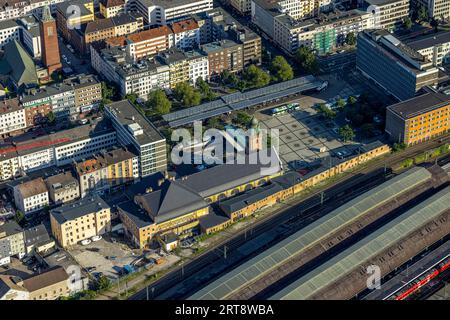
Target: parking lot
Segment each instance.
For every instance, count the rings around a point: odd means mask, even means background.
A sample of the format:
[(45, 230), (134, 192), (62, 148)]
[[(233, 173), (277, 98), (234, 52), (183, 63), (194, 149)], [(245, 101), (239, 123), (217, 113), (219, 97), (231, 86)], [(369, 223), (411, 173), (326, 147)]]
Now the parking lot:
[(100, 273), (111, 278), (117, 278), (123, 270), (124, 265), (130, 265), (137, 259), (140, 254), (140, 250), (133, 250), (126, 244), (113, 237), (106, 236), (102, 239), (85, 246), (79, 245), (69, 251), (71, 254), (80, 265), (89, 272), (94, 275)]
[(356, 148), (356, 144), (352, 142), (344, 143), (339, 140), (339, 136), (337, 131), (338, 125), (332, 121), (327, 122), (320, 118), (313, 106), (318, 103), (324, 103), (339, 96), (340, 97), (360, 94), (363, 91), (361, 87), (351, 86), (342, 80), (327, 78), (330, 84), (328, 89), (319, 94), (308, 96), (304, 96), (295, 101), (300, 104), (301, 110), (276, 116), (272, 116), (265, 110), (256, 114), (262, 128), (267, 129), (278, 129), (280, 137), (279, 146), (279, 153), (284, 166), (288, 166), (294, 169), (299, 169), (311, 162), (331, 155), (335, 156), (339, 153), (345, 156), (351, 155)]

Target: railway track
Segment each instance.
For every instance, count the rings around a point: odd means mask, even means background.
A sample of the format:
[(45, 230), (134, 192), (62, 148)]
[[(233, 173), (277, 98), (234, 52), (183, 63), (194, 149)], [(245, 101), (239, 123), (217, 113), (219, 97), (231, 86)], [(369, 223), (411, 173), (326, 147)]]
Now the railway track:
[[(339, 179), (335, 183), (330, 189), (313, 193), (301, 202), (293, 205), (287, 205), (273, 213), (262, 218), (255, 223), (245, 228), (236, 234), (230, 234), (230, 238), (224, 240), (187, 263), (184, 263), (149, 286), (130, 297), (131, 300), (159, 299), (166, 292), (165, 298), (182, 298), (187, 294), (183, 291), (178, 293), (174, 288), (185, 282), (201, 279), (202, 271), (213, 263), (224, 262), (225, 251), (230, 255), (246, 242), (285, 223), (291, 224), (293, 228), (297, 228), (303, 224), (313, 220), (317, 217), (314, 213), (308, 215), (304, 212), (323, 202), (327, 202), (330, 198), (339, 201), (339, 195), (344, 198), (344, 193), (351, 189), (355, 193), (355, 181), (365, 176), (372, 184), (370, 172), (381, 172), (405, 159), (417, 156), (427, 150), (437, 147), (442, 144), (450, 142), (450, 136), (428, 141), (426, 144), (411, 147), (408, 152), (404, 152), (392, 155), (387, 159), (375, 159), (367, 166), (357, 169), (353, 173)], [(202, 279), (202, 283), (194, 282), (197, 288), (204, 285), (219, 275), (206, 280)], [(447, 156), (444, 161), (438, 160), (439, 164), (450, 161)], [(176, 292), (172, 294), (166, 294), (171, 290)], [(226, 265), (227, 269), (234, 266)], [(258, 253), (253, 251), (252, 256)], [(245, 261), (249, 256), (239, 262)], [(369, 186), (366, 181), (365, 187)], [(295, 210), (300, 207), (301, 211)], [(324, 198), (320, 199), (323, 193)]]

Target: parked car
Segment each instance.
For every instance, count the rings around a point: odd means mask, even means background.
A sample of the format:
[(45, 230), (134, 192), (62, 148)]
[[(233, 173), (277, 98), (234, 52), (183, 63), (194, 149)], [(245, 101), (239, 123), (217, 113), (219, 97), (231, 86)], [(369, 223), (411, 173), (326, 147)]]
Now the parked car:
[(90, 239), (86, 239), (81, 241), (81, 245), (85, 246), (90, 244), (92, 241)]
[(90, 239), (94, 242), (98, 241), (102, 239), (102, 236), (100, 235), (96, 236), (94, 236)]

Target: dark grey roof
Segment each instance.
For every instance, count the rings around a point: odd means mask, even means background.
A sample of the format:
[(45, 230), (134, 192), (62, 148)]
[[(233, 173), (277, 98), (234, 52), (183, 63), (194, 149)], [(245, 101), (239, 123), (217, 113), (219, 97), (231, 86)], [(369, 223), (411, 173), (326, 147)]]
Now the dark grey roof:
[(272, 183), (276, 184), (283, 188), (283, 189), (287, 189), (297, 184), (303, 180), (302, 176), (297, 172), (295, 171), (290, 171), (280, 176), (276, 177), (272, 179)]
[(0, 64), (0, 74), (9, 74), (10, 76), (17, 85), (17, 86), (28, 85), (33, 85), (38, 84), (38, 80), (35, 65), (32, 59), (26, 51), (18, 41), (14, 40), (14, 41), (7, 43), (4, 47), (4, 56)]
[(416, 37), (405, 42), (412, 48), (416, 50), (419, 50), (429, 48), (439, 44), (446, 43), (450, 42), (450, 31), (441, 31), (443, 32), (433, 33)]
[(220, 207), (227, 215), (231, 215), (231, 213), (235, 212), (264, 199), (285, 189), (278, 184), (270, 183), (270, 184), (253, 189), (242, 194), (220, 202)]
[(95, 196), (90, 196), (77, 201), (70, 204), (65, 205), (55, 209), (51, 210), (50, 213), (60, 224), (76, 219), (85, 215), (105, 209), (109, 208), (106, 202), (98, 195), (93, 195)]
[(208, 205), (201, 196), (200, 196), (194, 191), (177, 181), (166, 180), (159, 190), (135, 197), (135, 201), (142, 204), (144, 208), (148, 210), (148, 213), (155, 222), (159, 223), (176, 218), (181, 216), (198, 210), (207, 207)]
[(5, 222), (4, 224), (0, 225), (0, 234), (1, 236), (4, 232), (7, 236), (9, 236), (24, 232), (23, 231), (23, 230), (15, 221), (11, 220), (12, 221)]
[(135, 225), (139, 228), (143, 228), (148, 226), (154, 223), (150, 216), (147, 215), (145, 210), (141, 208), (132, 201), (130, 200), (131, 201), (124, 202), (117, 205), (118, 208), (131, 220), (132, 220)]
[[(180, 183), (195, 191), (204, 198), (237, 187), (262, 178), (267, 175), (263, 169), (269, 167), (262, 164), (221, 164), (186, 177)], [(273, 157), (277, 156), (273, 153), (271, 153)], [(280, 171), (280, 168), (273, 170)]]
[(202, 228), (206, 229), (214, 227), (222, 224), (231, 220), (231, 219), (222, 213), (220, 212), (216, 212), (213, 210), (211, 210), (210, 213), (205, 216), (203, 216), (199, 219), (200, 225)]
[(434, 109), (450, 104), (450, 97), (441, 93), (429, 92), (417, 97), (412, 98), (408, 100), (392, 105), (386, 108), (392, 111), (404, 118), (414, 117), (423, 113), (428, 112)]
[(25, 230), (24, 234), (25, 236), (25, 243), (27, 247), (33, 245), (44, 242), (50, 240), (49, 234), (48, 234), (47, 230), (43, 224)]

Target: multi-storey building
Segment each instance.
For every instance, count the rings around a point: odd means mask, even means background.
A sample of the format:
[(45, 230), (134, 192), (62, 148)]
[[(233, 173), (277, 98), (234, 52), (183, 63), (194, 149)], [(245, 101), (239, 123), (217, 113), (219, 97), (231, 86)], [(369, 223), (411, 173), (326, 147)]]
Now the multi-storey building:
[(10, 256), (17, 256), (21, 259), (25, 254), (24, 234), (22, 228), (14, 221), (9, 221), (7, 222), (0, 222), (0, 265), (2, 265), (10, 263)]
[(11, 138), (12, 141), (0, 147), (0, 179), (4, 180), (12, 178), (24, 173), (52, 166), (62, 166), (87, 157), (102, 150), (113, 146), (117, 144), (116, 133), (111, 127), (110, 124), (103, 120), (96, 120), (89, 124), (84, 125), (42, 136), (38, 134), (28, 140), (16, 140)]
[(409, 16), (410, 6), (410, 0), (364, 0), (363, 8), (367, 10), (368, 12), (372, 12), (374, 16), (374, 23), (376, 28), (388, 29), (389, 30), (395, 29), (402, 25), (405, 18)]
[(91, 55), (91, 64), (93, 68), (111, 82), (116, 83), (122, 96), (132, 93), (136, 94), (143, 99), (147, 99), (149, 93), (157, 88), (166, 89), (170, 88), (170, 77), (169, 66), (162, 64), (158, 59), (152, 58), (142, 59), (138, 62), (133, 61), (126, 53), (124, 48), (119, 47), (103, 48), (100, 46), (92, 46)]
[(387, 107), (386, 120), (386, 131), (390, 136), (393, 141), (410, 145), (416, 144), (446, 133), (450, 130), (450, 97), (440, 93), (431, 92), (399, 103), (391, 106)]
[(191, 15), (194, 14), (208, 11), (213, 9), (213, 0), (195, 0), (191, 1), (185, 0), (178, 0), (174, 1), (170, 0), (129, 0), (126, 5), (127, 10), (136, 11), (142, 14), (147, 25), (163, 25), (185, 19)]
[(110, 208), (104, 200), (96, 194), (79, 200), (72, 204), (67, 204), (58, 208), (54, 209), (50, 211), (50, 218), (52, 234), (58, 242), (64, 249), (72, 246), (83, 240), (106, 233), (111, 231), (111, 215)]
[(385, 30), (361, 32), (358, 37), (357, 54), (357, 67), (365, 76), (374, 80), (389, 93), (400, 100), (405, 100), (414, 97), (419, 90), (425, 86), (438, 84), (438, 70), (431, 61), (403, 43)]
[(94, 42), (106, 39), (131, 34), (143, 30), (143, 19), (139, 14), (131, 13), (125, 13), (120, 15), (109, 18), (96, 20), (82, 24), (80, 28), (73, 29), (71, 30), (70, 41), (76, 50), (82, 53), (89, 53), (89, 45)]
[(419, 7), (422, 6), (426, 8), (428, 13), (428, 16), (437, 20), (442, 20), (449, 19), (450, 17), (450, 2), (446, 0), (412, 0), (412, 3)]
[(0, 101), (0, 136), (5, 137), (8, 135), (13, 134), (17, 132), (22, 132), (27, 126), (26, 118), (25, 114), (25, 110), (19, 103), (18, 98)]
[(247, 27), (241, 24), (222, 8), (216, 8), (206, 13), (195, 15), (195, 18), (200, 28), (200, 43), (204, 44), (215, 41), (219, 41), (225, 39), (230, 39), (243, 45), (243, 61), (245, 66), (252, 64), (261, 64), (261, 39), (257, 34)]
[(174, 47), (184, 50), (195, 48), (200, 44), (200, 30), (196, 20), (188, 19), (168, 25), (161, 26), (125, 36), (107, 39), (105, 41), (107, 46), (111, 47), (114, 46), (124, 47), (129, 57), (136, 61), (159, 52), (167, 50)]
[(144, 116), (127, 100), (123, 100), (107, 105), (105, 109), (106, 116), (112, 121), (114, 127), (117, 132), (117, 138), (119, 143), (124, 146), (131, 145), (136, 149), (139, 157), (139, 168), (140, 176), (144, 177), (156, 172), (165, 171), (167, 168), (166, 140), (150, 121)]
[(17, 184), (13, 189), (14, 199), (16, 207), (25, 214), (27, 214), (44, 209), (44, 207), (49, 206), (49, 196), (46, 184), (42, 178), (38, 178), (36, 179)]
[(293, 55), (297, 49), (303, 46), (308, 47), (320, 54), (324, 54), (328, 53), (344, 43), (348, 34), (351, 33), (356, 34), (364, 30), (371, 29), (374, 27), (372, 14), (364, 11), (356, 10), (350, 10), (343, 12), (332, 12), (327, 14), (323, 14), (318, 18), (310, 19), (298, 22), (294, 20), (287, 15), (281, 15), (274, 17), (273, 22), (274, 41), (288, 54)]
[(201, 46), (201, 50), (208, 56), (209, 66), (209, 77), (216, 77), (220, 75), (222, 71), (227, 70), (233, 73), (242, 71), (244, 65), (243, 58), (243, 45), (228, 39), (226, 39), (216, 42), (212, 42)]
[(405, 41), (411, 48), (415, 50), (419, 53), (424, 56), (430, 61), (432, 61), (434, 66), (441, 66), (442, 64), (446, 64), (450, 62), (450, 31), (441, 31), (441, 32), (415, 37), (410, 40)]
[(0, 49), (3, 49), (6, 44), (14, 40), (21, 42), (25, 48), (32, 57), (36, 58), (40, 57), (41, 53), (41, 43), (38, 20), (34, 16), (30, 15), (19, 18), (1, 21), (0, 22)]
[(196, 50), (184, 52), (176, 49), (172, 49), (161, 53), (157, 57), (170, 67), (170, 88), (173, 89), (178, 83), (187, 82), (194, 85), (199, 77), (206, 81), (209, 76), (209, 68), (208, 57), (200, 51)]
[(13, 0), (11, 1), (4, 1), (0, 2), (0, 21), (23, 17), (24, 16), (32, 14), (41, 14), (42, 10), (44, 6), (49, 5), (53, 14), (57, 4), (66, 1), (64, 0)]
[(29, 126), (45, 121), (45, 117), (51, 110), (58, 119), (76, 119), (80, 113), (86, 112), (98, 106), (102, 99), (101, 84), (94, 75), (79, 75), (74, 77), (63, 80), (63, 82), (54, 84), (38, 89), (33, 89), (23, 94), (20, 98), (21, 103), (25, 109), (27, 122)]
[(0, 276), (0, 284), (4, 290), (0, 294), (0, 300), (55, 300), (61, 297), (65, 296), (67, 297), (75, 291), (69, 284), (69, 276), (63, 267), (55, 267), (38, 274), (23, 279), (17, 276), (5, 275)]
[(139, 178), (139, 173), (138, 156), (126, 148), (115, 149), (95, 154), (93, 158), (79, 162), (74, 165), (77, 176), (79, 181), (81, 197), (83, 197), (95, 191), (100, 194), (115, 188), (121, 185), (133, 183)]
[(99, 3), (99, 8), (100, 12), (104, 18), (110, 18), (118, 15), (124, 12), (125, 6), (125, 1), (123, 0), (100, 0)]
[(51, 176), (45, 180), (49, 194), (49, 197), (52, 202), (56, 204), (62, 204), (76, 200), (80, 197), (80, 190), (78, 181), (73, 176), (71, 172), (66, 172)]
[(74, 1), (68, 1), (60, 3), (56, 5), (56, 18), (58, 31), (67, 41), (71, 40), (72, 29), (79, 28), (84, 24), (95, 20), (94, 11), (94, 0), (76, 0)]

